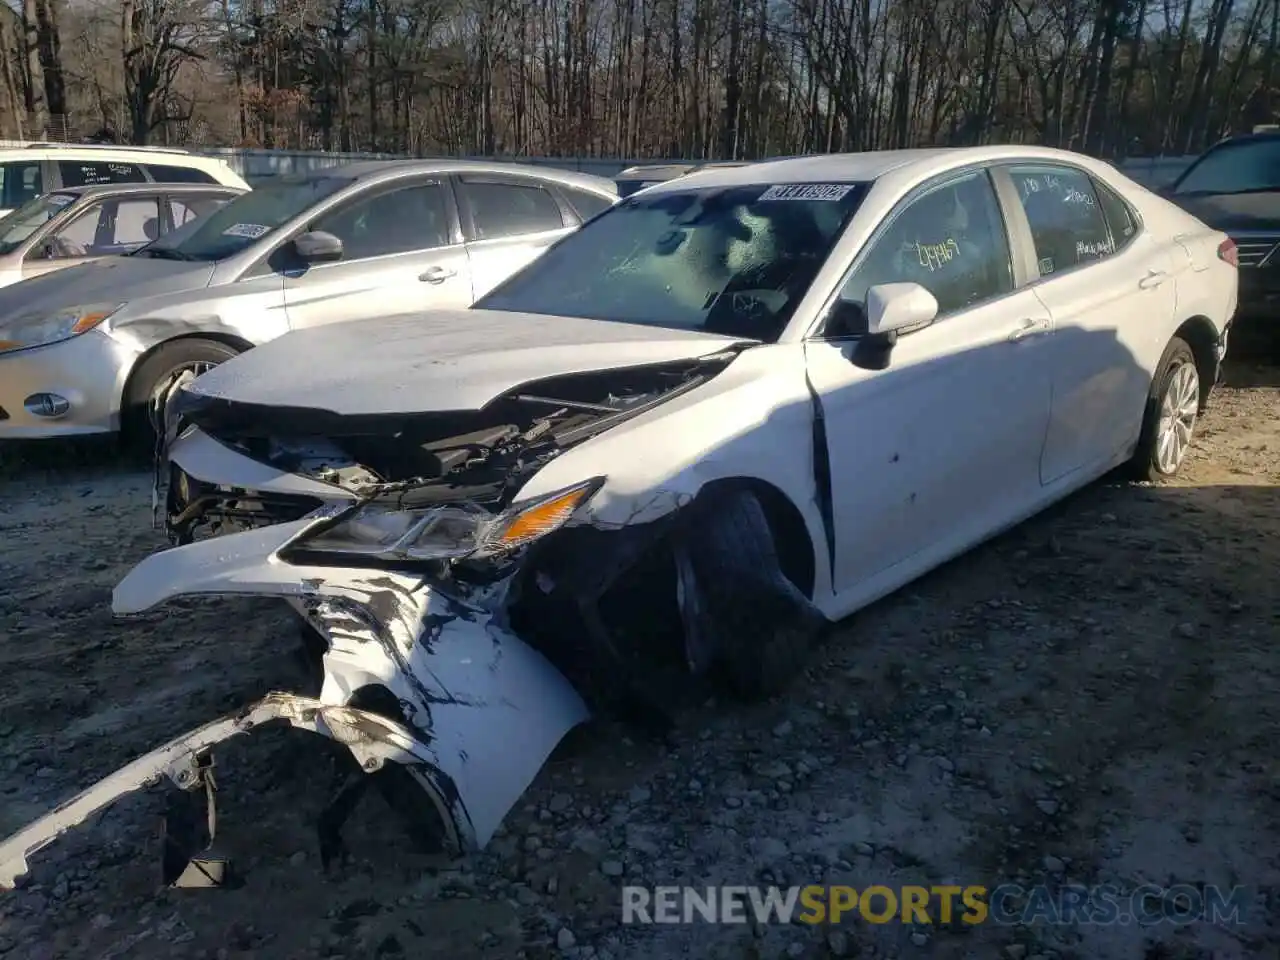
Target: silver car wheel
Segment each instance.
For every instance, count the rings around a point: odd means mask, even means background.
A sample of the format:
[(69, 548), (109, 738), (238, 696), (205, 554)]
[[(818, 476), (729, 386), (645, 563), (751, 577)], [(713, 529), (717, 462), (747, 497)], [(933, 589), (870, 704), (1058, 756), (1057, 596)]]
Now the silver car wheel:
[(1166, 475), (1175, 473), (1183, 461), (1190, 446), (1199, 409), (1200, 395), (1200, 383), (1194, 363), (1183, 362), (1173, 369), (1161, 401), (1159, 426), (1157, 431), (1156, 460), (1159, 470)]

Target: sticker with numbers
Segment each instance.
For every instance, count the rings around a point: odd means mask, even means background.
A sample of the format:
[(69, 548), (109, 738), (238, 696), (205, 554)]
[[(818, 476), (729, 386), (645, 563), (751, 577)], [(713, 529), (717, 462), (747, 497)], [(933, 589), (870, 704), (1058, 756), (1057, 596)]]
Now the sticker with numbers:
[(255, 224), (237, 223), (227, 228), (223, 231), (223, 235), (228, 236), (255, 239), (262, 237), (270, 230), (266, 225)]
[(854, 188), (849, 184), (829, 184), (813, 183), (811, 184), (791, 184), (771, 186), (761, 194), (757, 201), (806, 200), (840, 201)]

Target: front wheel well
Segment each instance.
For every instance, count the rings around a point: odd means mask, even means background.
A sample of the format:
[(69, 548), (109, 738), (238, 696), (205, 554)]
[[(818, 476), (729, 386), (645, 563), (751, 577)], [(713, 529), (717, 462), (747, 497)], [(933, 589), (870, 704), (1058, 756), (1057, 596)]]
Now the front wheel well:
[(756, 496), (764, 510), (775, 544), (783, 574), (809, 599), (813, 599), (815, 584), (815, 560), (814, 545), (807, 526), (798, 508), (780, 489), (765, 481), (753, 478), (733, 478), (710, 482), (700, 491), (696, 499), (715, 498), (731, 490), (748, 490)]
[(161, 341), (151, 346), (134, 360), (121, 395), (122, 404), (127, 402), (138, 372), (151, 357), (163, 348), (175, 343), (192, 340), (202, 340), (216, 342), (242, 353), (253, 347), (252, 343), (238, 336), (223, 332), (202, 332), (198, 333), (182, 334)]
[(1187, 343), (1194, 357), (1198, 375), (1202, 386), (1200, 397), (1201, 413), (1205, 409), (1210, 392), (1217, 379), (1218, 369), (1218, 358), (1217, 349), (1220, 335), (1212, 322), (1205, 316), (1194, 316), (1183, 322), (1174, 335)]

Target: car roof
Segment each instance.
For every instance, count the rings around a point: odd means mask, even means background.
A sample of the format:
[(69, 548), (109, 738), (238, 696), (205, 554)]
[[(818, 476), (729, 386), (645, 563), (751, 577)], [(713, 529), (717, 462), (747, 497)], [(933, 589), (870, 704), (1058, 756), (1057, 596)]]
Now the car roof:
[(706, 161), (634, 165), (621, 171), (614, 176), (614, 180), (634, 180), (657, 181), (676, 178), (690, 173), (708, 169), (715, 169), (748, 166), (756, 161)]
[(1208, 149), (1213, 149), (1217, 147), (1229, 144), (1233, 145), (1242, 143), (1275, 141), (1280, 140), (1280, 130), (1273, 129), (1256, 131), (1249, 133), (1230, 136), (1224, 138), (1211, 145)]
[(1096, 169), (1099, 162), (1082, 154), (1050, 148), (1014, 144), (974, 147), (927, 148), (802, 156), (760, 161), (742, 166), (707, 168), (691, 172), (684, 176), (648, 187), (645, 191), (646, 196), (695, 188), (745, 186), (760, 184), (846, 182), (870, 182), (898, 172), (916, 177), (927, 176), (963, 165), (1021, 159), (1066, 162)]
[(313, 171), (302, 176), (307, 179), (327, 176), (346, 177), (369, 182), (381, 182), (418, 174), (478, 174), (535, 176), (570, 187), (616, 196), (616, 184), (610, 179), (549, 166), (496, 161), (445, 159), (404, 159), (400, 160), (365, 160)]
[(180, 148), (130, 145), (0, 141), (0, 158), (7, 162), (17, 159), (22, 159), (24, 155), (55, 159), (62, 157), (99, 158), (108, 163), (113, 157), (141, 163), (162, 164), (196, 167), (207, 167), (213, 165), (226, 165), (226, 161), (219, 157), (196, 153)]
[(152, 193), (160, 191), (172, 193), (206, 193), (215, 192), (238, 194), (250, 192), (244, 188), (214, 183), (158, 182), (151, 183), (119, 183), (64, 187), (49, 192), (56, 193), (75, 193), (83, 197), (94, 197), (106, 195), (124, 195), (138, 193)]

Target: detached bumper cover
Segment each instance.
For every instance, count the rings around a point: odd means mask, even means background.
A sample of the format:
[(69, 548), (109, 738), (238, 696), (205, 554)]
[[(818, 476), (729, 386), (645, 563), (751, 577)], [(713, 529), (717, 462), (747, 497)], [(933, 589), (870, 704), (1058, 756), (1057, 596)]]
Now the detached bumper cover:
[[(274, 721), (284, 720), (294, 727), (325, 736), (347, 746), (367, 772), (378, 771), (387, 760), (398, 763), (419, 774), (416, 778), (439, 809), (447, 810), (452, 793), (434, 781), (433, 756), (403, 727), (380, 716), (345, 707), (324, 706), (319, 700), (285, 693), (272, 693), (258, 702), (187, 733), (142, 756), (97, 783), (0, 843), (0, 889), (11, 889), (28, 868), (28, 858), (125, 795), (156, 784), (165, 777), (184, 790), (191, 786), (194, 759), (214, 746)], [(457, 819), (466, 824), (466, 811), (457, 810)], [(460, 845), (465, 846), (469, 838), (458, 837)]]
[[(135, 761), (0, 844), (0, 886), (9, 886), (26, 868), (26, 857), (122, 795), (147, 785), (201, 751), (276, 718), (341, 742), (372, 772), (388, 759), (408, 768), (444, 822), (446, 838), (462, 852), (484, 847), (565, 733), (589, 717), (585, 704), (567, 680), (537, 651), (493, 623), (489, 613), (463, 605), (420, 577), (381, 570), (289, 565), (277, 558), (278, 551), (318, 521), (312, 518), (214, 538), (159, 553), (141, 562), (116, 588), (113, 606), (117, 613), (138, 613), (183, 595), (273, 595), (288, 599), (327, 641), (323, 686), (318, 700), (280, 693), (181, 737)], [(404, 722), (352, 708), (348, 701), (367, 687), (383, 687), (397, 698)]]

